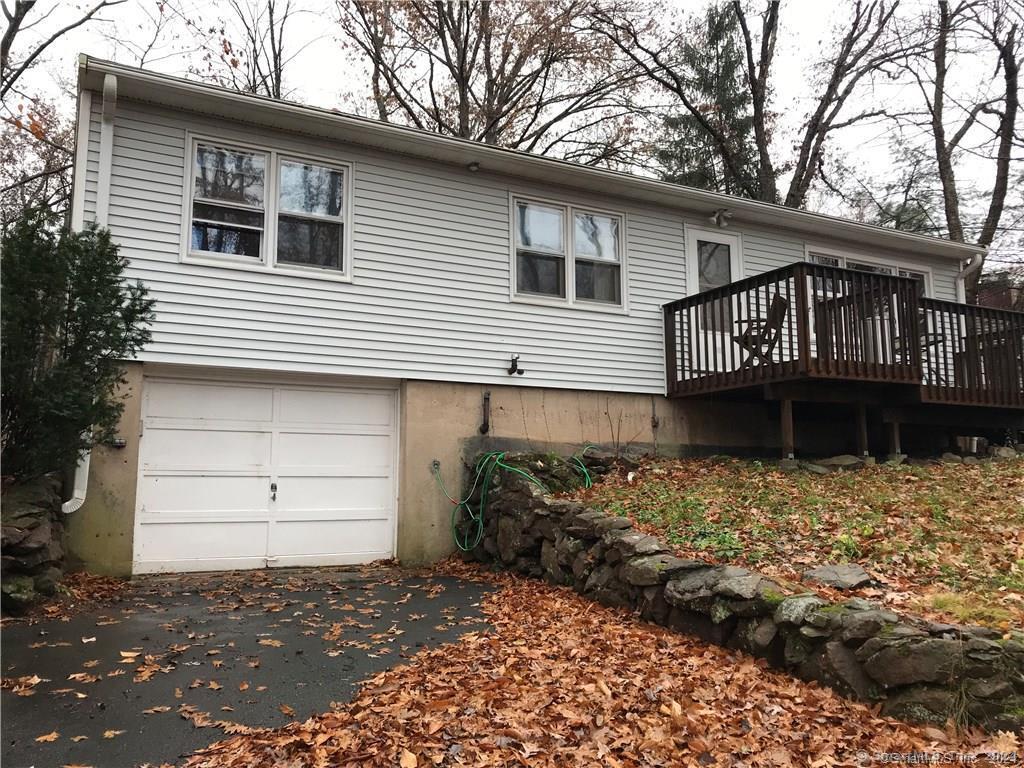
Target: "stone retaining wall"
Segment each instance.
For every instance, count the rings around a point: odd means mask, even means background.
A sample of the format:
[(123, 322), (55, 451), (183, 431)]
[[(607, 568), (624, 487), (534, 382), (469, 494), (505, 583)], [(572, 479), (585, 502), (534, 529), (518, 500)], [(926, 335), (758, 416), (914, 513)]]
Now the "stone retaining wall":
[(29, 606), (40, 595), (53, 595), (63, 575), (64, 545), (64, 531), (59, 478), (48, 476), (6, 490), (0, 500), (2, 511), (2, 526), (0, 530), (0, 562), (2, 606), (5, 611), (18, 612)]
[[(1024, 634), (1016, 633), (1008, 640), (995, 630), (976, 626), (954, 626), (901, 616), (859, 598), (832, 604), (813, 594), (788, 594), (780, 584), (747, 569), (676, 558), (658, 538), (636, 531), (627, 519), (549, 496), (526, 479), (512, 472), (496, 471), (484, 515), (485, 533), (473, 554), (478, 560), (567, 586), (605, 605), (633, 608), (646, 620), (734, 649), (745, 651), (805, 680), (819, 681), (852, 698), (881, 703), (884, 713), (912, 721), (977, 723), (989, 730), (1024, 730)], [(565, 470), (549, 459), (519, 457), (518, 462), (545, 482), (550, 477), (558, 488)], [(603, 472), (602, 459), (588, 460), (592, 472)]]

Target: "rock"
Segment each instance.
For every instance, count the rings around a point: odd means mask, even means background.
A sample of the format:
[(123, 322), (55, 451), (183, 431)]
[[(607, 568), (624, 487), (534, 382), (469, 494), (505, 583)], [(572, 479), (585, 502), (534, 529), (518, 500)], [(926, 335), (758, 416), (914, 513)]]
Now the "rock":
[(32, 577), (24, 574), (14, 574), (4, 578), (0, 586), (0, 595), (4, 609), (16, 613), (24, 610), (37, 598)]
[(764, 580), (762, 576), (742, 568), (726, 566), (722, 571), (719, 579), (713, 590), (716, 594), (743, 600), (749, 600), (759, 595), (759, 588)]
[(825, 681), (842, 690), (846, 690), (863, 700), (870, 700), (873, 686), (861, 667), (853, 652), (840, 642), (832, 641), (826, 643), (821, 663), (821, 671)]
[(777, 607), (774, 616), (774, 621), (778, 624), (784, 624), (797, 625), (802, 624), (807, 615), (821, 607), (826, 605), (825, 601), (814, 595), (797, 595), (784, 599)]
[(800, 462), (794, 459), (785, 458), (779, 462), (779, 469), (784, 472), (792, 472), (800, 469)]
[(507, 564), (513, 563), (523, 548), (523, 540), (522, 533), (519, 523), (509, 516), (502, 515), (498, 521), (497, 546), (499, 555), (502, 561)]
[(989, 453), (993, 458), (1002, 460), (1016, 458), (1018, 453), (1015, 449), (1008, 446), (989, 446)]
[(963, 459), (963, 464), (968, 465), (976, 465), (980, 463), (980, 459), (975, 456), (965, 456)]
[(651, 586), (666, 582), (677, 573), (706, 566), (702, 561), (688, 560), (662, 553), (637, 557), (627, 560), (621, 569), (620, 578), (627, 583), (636, 586)]
[(819, 464), (808, 462), (801, 462), (800, 467), (804, 470), (815, 474), (826, 475), (830, 473), (830, 470), (826, 467)]
[(967, 694), (973, 697), (984, 699), (999, 699), (1013, 695), (1013, 689), (1009, 682), (1004, 678), (987, 678), (989, 679), (973, 680), (967, 687)]
[(768, 648), (775, 639), (778, 634), (778, 628), (774, 621), (770, 618), (765, 617), (758, 622), (755, 628), (750, 635), (753, 645), (757, 648), (763, 649)]
[(647, 555), (661, 553), (666, 551), (666, 547), (655, 537), (642, 533), (619, 529), (606, 533), (603, 538), (607, 546), (615, 548), (620, 554), (623, 559), (639, 555)]
[(50, 566), (41, 573), (35, 576), (33, 582), (34, 589), (39, 593), (46, 596), (51, 596), (55, 594), (59, 585), (63, 578), (63, 574), (61, 570), (54, 566)]
[(894, 613), (884, 610), (861, 610), (851, 612), (843, 616), (841, 624), (842, 628), (839, 636), (842, 641), (853, 644), (860, 642), (876, 635), (888, 624), (892, 624), (898, 621), (898, 616)]
[(574, 559), (572, 565), (572, 572), (574, 577), (577, 582), (585, 582), (597, 561), (593, 554), (588, 550), (583, 550)]
[(571, 567), (577, 555), (585, 549), (585, 543), (580, 539), (566, 535), (562, 535), (556, 539), (555, 547), (558, 558), (559, 564), (565, 567)]
[(600, 536), (610, 531), (632, 529), (632, 523), (626, 518), (614, 515), (594, 520), (593, 524), (593, 528), (596, 534)]
[(615, 576), (615, 572), (613, 567), (607, 564), (602, 564), (597, 567), (591, 572), (586, 581), (584, 588), (584, 593), (589, 593), (606, 587), (611, 583)]
[(594, 522), (599, 519), (604, 519), (605, 515), (595, 510), (587, 510), (575, 514), (570, 520), (569, 525), (564, 528), (564, 532), (574, 537), (590, 539), (597, 537), (594, 526)]
[(854, 589), (872, 582), (872, 577), (857, 563), (844, 563), (842, 564), (820, 566), (804, 572), (803, 576), (804, 580), (811, 580), (842, 590)]
[(863, 465), (863, 458), (848, 454), (844, 454), (820, 460), (817, 463), (822, 466), (840, 469), (846, 469), (857, 468)]
[(884, 463), (889, 466), (897, 466), (903, 464), (908, 458), (906, 454), (899, 453), (901, 454), (889, 454), (886, 459)]
[(711, 597), (713, 587), (717, 581), (720, 569), (710, 566), (702, 568), (697, 568), (669, 580), (665, 589), (665, 598), (669, 604), (686, 607), (694, 599)]
[(942, 726), (955, 713), (956, 697), (952, 691), (926, 686), (915, 686), (896, 693), (888, 698), (882, 706), (882, 712), (886, 715), (916, 722), (930, 723)]
[(891, 688), (922, 683), (948, 683), (954, 670), (959, 664), (961, 650), (959, 641), (934, 638), (928, 638), (917, 642), (901, 641), (889, 643), (863, 661), (863, 670), (874, 680), (885, 688)]
[(944, 463), (950, 463), (959, 464), (963, 463), (963, 458), (959, 455), (947, 452), (940, 457), (940, 461)]
[(10, 547), (8, 553), (15, 555), (29, 554), (37, 551), (47, 546), (53, 538), (53, 526), (49, 520), (45, 519), (40, 521), (38, 525), (34, 528), (16, 545)]

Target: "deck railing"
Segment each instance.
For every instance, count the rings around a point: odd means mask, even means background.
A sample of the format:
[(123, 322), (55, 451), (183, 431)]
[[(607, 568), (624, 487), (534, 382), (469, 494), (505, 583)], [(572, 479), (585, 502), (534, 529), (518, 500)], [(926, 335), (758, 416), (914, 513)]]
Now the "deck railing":
[(1024, 407), (1024, 313), (982, 307), (926, 298), (921, 301), (921, 311), (923, 366), (923, 400), (956, 404), (978, 404), (1008, 407)]
[(664, 308), (668, 395), (692, 395), (807, 377), (922, 386), (922, 398), (938, 402), (1024, 406), (1024, 314), (988, 309), (922, 298), (916, 279), (801, 262), (669, 303)]

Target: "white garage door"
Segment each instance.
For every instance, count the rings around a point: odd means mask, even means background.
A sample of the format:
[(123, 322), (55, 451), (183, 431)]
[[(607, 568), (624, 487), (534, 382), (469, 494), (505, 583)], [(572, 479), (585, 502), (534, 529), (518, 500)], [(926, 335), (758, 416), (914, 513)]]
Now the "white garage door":
[(361, 563), (392, 556), (394, 547), (396, 395), (393, 390), (303, 387), (147, 378), (145, 382), (133, 569), (135, 573)]

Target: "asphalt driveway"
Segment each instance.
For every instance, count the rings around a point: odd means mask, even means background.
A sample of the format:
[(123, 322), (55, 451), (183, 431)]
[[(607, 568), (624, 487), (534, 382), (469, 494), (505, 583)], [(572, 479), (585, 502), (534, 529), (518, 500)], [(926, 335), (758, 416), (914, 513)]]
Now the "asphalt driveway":
[(412, 576), (397, 570), (300, 570), (137, 579), (119, 603), (60, 618), (5, 624), (2, 634), (2, 763), (7, 768), (75, 765), (116, 768), (172, 762), (242, 726), (279, 726), (326, 710), (351, 698), (360, 682), (416, 653), (422, 646), (435, 646), (484, 626), (478, 606), (487, 586), (446, 577)]

